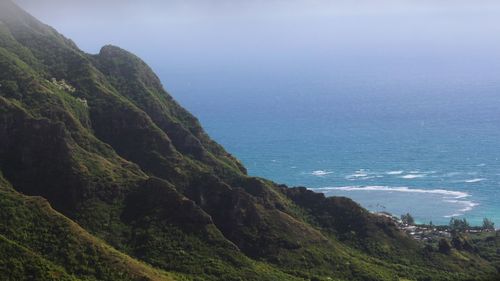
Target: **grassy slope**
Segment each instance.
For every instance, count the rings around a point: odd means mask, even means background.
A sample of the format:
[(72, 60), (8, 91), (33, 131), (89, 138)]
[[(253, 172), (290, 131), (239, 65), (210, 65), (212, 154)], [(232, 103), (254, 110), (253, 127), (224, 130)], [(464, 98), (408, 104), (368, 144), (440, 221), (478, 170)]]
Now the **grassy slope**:
[[(108, 45), (96, 56), (85, 55), (70, 41), (4, 0), (0, 5), (0, 144), (0, 168), (17, 190), (26, 194), (43, 196), (56, 209), (119, 250), (159, 268), (183, 273), (188, 279), (219, 280), (290, 280), (299, 279), (392, 280), (402, 277), (409, 279), (466, 280), (476, 276), (485, 280), (495, 270), (480, 257), (464, 252), (450, 257), (423, 251), (420, 246), (401, 234), (389, 222), (376, 218), (348, 199), (327, 199), (301, 189), (287, 189), (266, 181), (247, 177), (241, 164), (205, 134), (195, 118), (176, 103), (163, 89), (158, 79), (142, 61), (128, 52)], [(51, 78), (66, 80), (71, 87), (63, 88), (51, 82)], [(63, 264), (59, 270), (73, 270), (70, 265)], [(17, 222), (5, 229), (15, 229)], [(27, 223), (36, 218), (26, 217)], [(44, 251), (40, 258), (48, 258)], [(55, 253), (53, 259), (63, 254)]]
[(172, 276), (141, 263), (115, 250), (102, 241), (92, 236), (80, 227), (62, 215), (53, 210), (45, 199), (38, 197), (30, 197), (19, 194), (0, 176), (0, 237), (0, 275), (3, 280), (159, 280), (175, 280)]

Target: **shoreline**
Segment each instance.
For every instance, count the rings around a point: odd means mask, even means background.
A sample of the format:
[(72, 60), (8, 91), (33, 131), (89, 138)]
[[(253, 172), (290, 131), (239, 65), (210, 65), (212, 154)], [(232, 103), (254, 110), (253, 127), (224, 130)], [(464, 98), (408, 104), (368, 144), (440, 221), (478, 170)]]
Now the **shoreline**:
[(488, 229), (481, 226), (467, 226), (461, 231), (456, 230), (452, 229), (450, 225), (441, 225), (410, 223), (406, 223), (401, 219), (393, 214), (386, 212), (377, 212), (369, 211), (374, 215), (384, 217), (392, 220), (399, 229), (407, 234), (416, 240), (426, 242), (432, 242), (436, 239), (446, 238), (450, 238), (459, 233), (471, 234), (494, 233), (500, 232), (500, 228)]
[[(379, 186), (380, 185), (370, 186), (356, 185), (352, 186), (328, 187), (317, 187), (308, 189), (325, 194), (325, 196), (347, 197), (354, 201), (372, 213), (383, 212), (390, 213), (392, 217), (396, 214), (410, 213), (415, 215), (421, 224), (425, 224), (430, 221), (434, 222), (438, 225), (447, 225), (451, 219), (461, 219), (465, 218), (471, 226), (478, 227), (482, 226), (483, 220), (485, 217), (491, 220), (500, 226), (500, 216), (493, 216), (489, 213), (484, 213), (485, 209), (477, 209), (477, 207), (484, 205), (478, 200), (474, 200), (469, 193), (462, 191), (439, 189), (432, 189), (428, 190), (420, 188)], [(433, 198), (412, 196), (411, 193), (416, 193), (420, 196), (426, 194), (434, 195), (439, 194), (449, 195), (455, 197), (443, 197)], [(442, 205), (435, 200), (443, 200)], [(434, 210), (432, 213), (428, 210)]]

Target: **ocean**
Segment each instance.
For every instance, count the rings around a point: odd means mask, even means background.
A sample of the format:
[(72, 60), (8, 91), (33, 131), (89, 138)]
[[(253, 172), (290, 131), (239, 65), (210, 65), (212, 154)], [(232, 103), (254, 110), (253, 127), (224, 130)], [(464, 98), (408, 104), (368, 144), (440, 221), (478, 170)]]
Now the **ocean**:
[(452, 217), (465, 218), (473, 225), (481, 225), (483, 218), (490, 218), (500, 227), (500, 84), (493, 75), (462, 76), (456, 73), (428, 73), (417, 75), (398, 75), (396, 71), (381, 72), (369, 71), (355, 71), (341, 75), (331, 74), (283, 73), (269, 71), (245, 73), (238, 72), (220, 76), (203, 73), (164, 73), (164, 82), (177, 100), (199, 118), (208, 133), (245, 164), (250, 175), (267, 178), (291, 186), (304, 186), (330, 196), (347, 196), (371, 211), (385, 211), (397, 215), (411, 213), (419, 223), (447, 224)]

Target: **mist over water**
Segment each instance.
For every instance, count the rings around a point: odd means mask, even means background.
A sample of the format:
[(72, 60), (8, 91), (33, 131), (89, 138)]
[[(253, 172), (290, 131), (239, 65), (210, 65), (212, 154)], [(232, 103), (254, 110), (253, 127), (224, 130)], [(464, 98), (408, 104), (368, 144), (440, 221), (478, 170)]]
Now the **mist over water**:
[(398, 215), (409, 211), (421, 222), (447, 223), (451, 216), (464, 216), (477, 224), (486, 216), (500, 224), (500, 60), (500, 5), (493, 1), (362, 1), (234, 1), (107, 1), (18, 0), (19, 4), (72, 39), (87, 52), (97, 53), (102, 45), (111, 43), (132, 51), (152, 66), (173, 96), (198, 117), (211, 136), (244, 162), (251, 174), (291, 185), (304, 185), (332, 195), (349, 196), (371, 210), (392, 212)]

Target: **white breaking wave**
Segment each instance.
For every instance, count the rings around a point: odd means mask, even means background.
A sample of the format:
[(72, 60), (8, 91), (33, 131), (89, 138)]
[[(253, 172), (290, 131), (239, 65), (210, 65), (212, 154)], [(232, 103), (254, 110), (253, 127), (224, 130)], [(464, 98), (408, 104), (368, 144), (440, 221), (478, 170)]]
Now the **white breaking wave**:
[(334, 173), (330, 171), (320, 170), (315, 170), (317, 171), (313, 171), (311, 174), (315, 176), (323, 176)]
[(468, 183), (475, 183), (487, 180), (484, 178), (476, 178), (474, 179), (466, 180), (463, 182)]
[(443, 216), (446, 218), (450, 218), (460, 216), (464, 214), (455, 213), (454, 214)]
[[(480, 204), (471, 201), (457, 200), (444, 200), (444, 202), (447, 202), (456, 204), (460, 204), (464, 206), (462, 209), (458, 210), (460, 212), (466, 212), (470, 211), (475, 207), (479, 205)], [(456, 215), (458, 214), (453, 214)]]
[(449, 197), (450, 198), (458, 199), (467, 197), (471, 196), (467, 192), (455, 191), (440, 189), (417, 189), (405, 187), (400, 187), (378, 186), (346, 186), (344, 187), (331, 187), (319, 188), (315, 190), (331, 190), (354, 191), (380, 191), (395, 192), (414, 193), (418, 193), (437, 194)]
[(465, 192), (459, 191), (440, 189), (423, 189), (404, 187), (375, 186), (345, 186), (343, 187), (329, 187), (319, 188), (315, 190), (326, 192), (334, 190), (345, 191), (372, 191), (391, 192), (412, 193), (431, 194), (440, 195), (442, 198), (442, 202), (451, 203), (457, 205), (457, 207), (451, 215), (445, 215), (442, 217), (448, 218), (462, 216), (467, 212), (471, 211), (475, 207), (480, 204), (464, 199), (472, 195)]
[(404, 171), (400, 170), (402, 171), (390, 171), (385, 174), (389, 175), (399, 175), (403, 174)]
[(402, 176), (399, 178), (406, 179), (411, 179), (422, 178), (426, 176), (425, 174), (410, 174)]
[(358, 179), (363, 180), (367, 180), (372, 179), (379, 178), (382, 176), (367, 176), (363, 177), (359, 177)]
[(414, 170), (407, 172), (410, 174), (433, 174), (438, 172), (433, 170), (429, 171)]
[(346, 176), (345, 178), (348, 179), (356, 179), (368, 177), (368, 174), (366, 173), (360, 173), (362, 172)]

